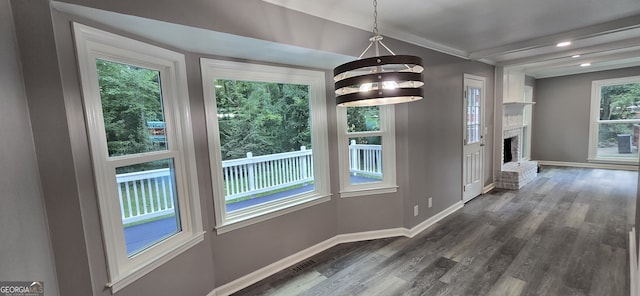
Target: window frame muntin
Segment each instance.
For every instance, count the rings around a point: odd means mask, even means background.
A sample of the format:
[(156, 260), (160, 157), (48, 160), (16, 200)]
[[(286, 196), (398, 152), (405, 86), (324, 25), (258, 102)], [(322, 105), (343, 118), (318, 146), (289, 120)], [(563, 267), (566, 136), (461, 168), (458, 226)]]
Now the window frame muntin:
[[(200, 59), (204, 97), (212, 183), (214, 196), (215, 226), (217, 234), (221, 234), (328, 201), (331, 197), (329, 171), (325, 76), (324, 72), (281, 66), (273, 66), (254, 63), (248, 63), (206, 58)], [(311, 139), (313, 152), (314, 170), (314, 191), (295, 195), (249, 208), (235, 211), (231, 214), (227, 213), (224, 192), (224, 184), (221, 173), (215, 173), (222, 171), (222, 158), (219, 151), (221, 146), (214, 83), (215, 79), (254, 81), (273, 83), (284, 83), (309, 85), (309, 102), (311, 110)]]
[[(139, 41), (90, 27), (77, 23), (73, 23), (80, 83), (87, 129), (97, 193), (103, 237), (110, 283), (105, 284), (115, 293), (203, 240), (204, 237), (197, 180), (186, 76), (186, 63), (184, 55)], [(143, 67), (160, 72), (165, 124), (168, 131), (167, 140), (170, 144), (167, 150), (120, 156), (110, 157), (108, 153), (96, 63), (97, 59)], [(120, 207), (117, 196), (115, 168), (125, 165), (136, 164), (159, 159), (172, 159), (174, 163), (174, 171), (181, 230), (175, 234), (130, 257), (127, 253)]]
[(605, 86), (620, 85), (634, 83), (640, 83), (640, 76), (628, 76), (626, 77), (612, 78), (592, 81), (591, 94), (591, 105), (589, 135), (589, 141), (588, 162), (618, 164), (638, 164), (639, 162), (638, 158), (630, 159), (632, 158), (623, 159), (615, 157), (603, 157), (597, 155), (597, 148), (599, 136), (599, 125), (602, 123), (640, 123), (640, 119), (608, 120), (600, 120), (601, 87)]

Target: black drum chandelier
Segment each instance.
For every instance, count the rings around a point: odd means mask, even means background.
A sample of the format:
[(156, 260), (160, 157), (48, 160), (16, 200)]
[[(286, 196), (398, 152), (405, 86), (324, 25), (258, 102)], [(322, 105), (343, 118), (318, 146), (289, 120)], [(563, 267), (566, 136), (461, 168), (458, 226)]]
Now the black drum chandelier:
[[(373, 36), (369, 39), (370, 43), (357, 60), (340, 65), (334, 69), (334, 79), (337, 106), (351, 107), (383, 105), (411, 102), (423, 99), (423, 74), (422, 59), (416, 56), (406, 55), (397, 55), (382, 42), (383, 37), (379, 34), (377, 26), (377, 0), (373, 0), (374, 14)], [(362, 57), (373, 47), (375, 51), (375, 56), (367, 58)], [(380, 46), (391, 54), (380, 56)]]

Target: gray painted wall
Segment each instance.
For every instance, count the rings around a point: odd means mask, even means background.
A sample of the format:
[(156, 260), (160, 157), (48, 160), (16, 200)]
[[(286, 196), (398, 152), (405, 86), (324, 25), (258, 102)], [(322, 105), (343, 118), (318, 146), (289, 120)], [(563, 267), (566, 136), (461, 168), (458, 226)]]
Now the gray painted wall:
[(56, 266), (59, 291), (61, 295), (91, 295), (91, 272), (87, 255), (88, 251), (84, 234), (85, 226), (79, 204), (80, 195), (77, 177), (83, 177), (75, 172), (68, 118), (66, 113), (65, 98), (62, 91), (61, 79), (52, 24), (51, 12), (48, 1), (37, 1), (11, 1), (22, 67), (38, 165)]
[(58, 290), (46, 216), (42, 196), (33, 138), (20, 66), (12, 19), (10, 4), (8, 0), (0, 0), (0, 168), (0, 238), (0, 281), (44, 281), (45, 295), (50, 296), (58, 295)]
[(629, 68), (550, 78), (536, 80), (534, 96), (535, 105), (533, 110), (532, 149), (532, 159), (548, 161), (587, 163), (588, 151), (590, 115), (591, 89), (591, 81), (606, 79), (640, 75), (640, 67)]
[[(491, 172), (493, 126), (494, 67), (457, 58), (394, 40), (384, 40), (394, 51), (421, 56), (425, 60), (426, 100), (397, 107), (397, 176), (399, 188), (398, 193), (351, 198), (338, 198), (336, 114), (333, 101), (333, 85), (327, 84), (328, 128), (332, 190), (334, 196), (331, 201), (220, 235), (213, 232), (214, 214), (199, 58), (207, 55), (186, 52), (187, 69), (202, 210), (206, 231), (205, 241), (122, 290), (116, 295), (203, 295), (214, 288), (339, 234), (403, 227), (410, 228), (461, 200), (462, 192), (462, 135), (463, 113), (462, 107), (463, 73), (487, 77), (486, 123), (489, 133), (486, 150), (485, 186), (493, 180)], [(87, 138), (70, 24), (73, 20), (105, 30), (127, 35), (91, 20), (83, 19), (50, 9), (46, 0), (30, 1), (14, 0), (16, 25), (24, 59), (36, 59), (25, 63), (25, 81), (30, 109), (41, 116), (32, 118), (42, 180), (59, 180), (55, 183), (43, 182), (54, 250), (59, 277), (61, 295), (111, 295), (103, 286), (108, 280)], [(220, 1), (191, 0), (187, 2), (67, 0), (68, 2), (175, 23), (344, 54), (358, 55), (365, 45), (370, 33), (277, 7), (258, 0)], [(414, 204), (420, 205), (420, 216), (413, 217)], [(61, 156), (54, 156), (47, 148), (54, 145)], [(434, 208), (427, 209), (427, 197), (433, 197)], [(62, 209), (54, 206), (54, 200), (69, 206)], [(129, 36), (148, 42), (155, 43), (140, 36)], [(66, 259), (73, 257), (79, 258), (71, 264)], [(364, 40), (347, 44), (342, 40)], [(46, 50), (45, 58), (36, 56)], [(258, 19), (254, 14), (259, 11), (262, 16)], [(35, 71), (44, 66), (47, 71)], [(332, 74), (326, 71), (328, 82)], [(53, 132), (57, 138), (48, 137)]]
[[(406, 139), (408, 147), (407, 153), (398, 157), (405, 156), (408, 167), (406, 171), (409, 182), (404, 188), (406, 195), (404, 209), (405, 225), (412, 227), (459, 201), (462, 194), (462, 179), (463, 101), (464, 73), (486, 77), (486, 88), (485, 115), (488, 134), (484, 146), (485, 160), (484, 175), (485, 185), (491, 184), (493, 179), (492, 171), (494, 116), (493, 96), (494, 69), (483, 64), (465, 61), (445, 55), (431, 52), (425, 59), (425, 99), (402, 107), (407, 109), (407, 126), (405, 131), (398, 131), (400, 135), (399, 139)], [(413, 217), (413, 205), (419, 205), (421, 216)], [(433, 207), (428, 209), (428, 197), (433, 197)]]

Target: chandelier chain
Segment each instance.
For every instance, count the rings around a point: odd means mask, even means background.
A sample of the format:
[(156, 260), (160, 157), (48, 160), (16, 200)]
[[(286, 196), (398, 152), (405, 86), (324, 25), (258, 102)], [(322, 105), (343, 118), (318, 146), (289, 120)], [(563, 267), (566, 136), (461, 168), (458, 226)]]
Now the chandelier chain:
[(374, 36), (380, 35), (379, 34), (378, 29), (377, 16), (378, 18), (377, 5), (377, 0), (373, 0), (374, 12), (374, 21), (373, 32)]

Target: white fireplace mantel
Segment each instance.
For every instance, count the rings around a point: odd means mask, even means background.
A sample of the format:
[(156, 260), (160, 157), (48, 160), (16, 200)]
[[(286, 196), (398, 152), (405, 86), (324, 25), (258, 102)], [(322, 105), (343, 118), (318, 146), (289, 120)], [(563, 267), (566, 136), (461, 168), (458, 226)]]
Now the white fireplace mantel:
[(504, 102), (503, 104), (504, 108), (503, 113), (503, 127), (510, 127), (519, 125), (520, 127), (523, 123), (523, 119), (524, 107), (526, 106), (535, 104), (535, 102)]
[(510, 115), (515, 115), (522, 114), (524, 111), (524, 107), (535, 104), (535, 102), (505, 102), (503, 103), (504, 109), (504, 113)]

